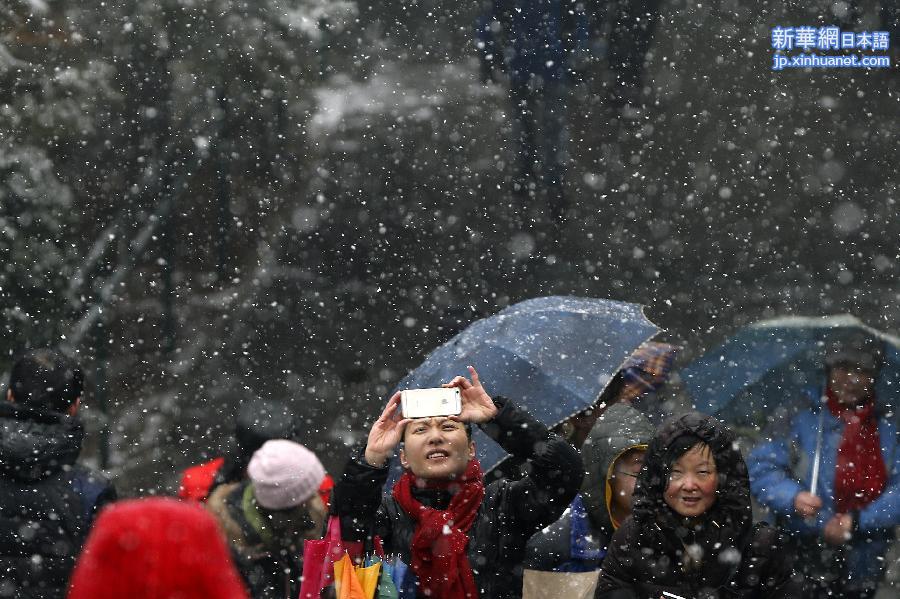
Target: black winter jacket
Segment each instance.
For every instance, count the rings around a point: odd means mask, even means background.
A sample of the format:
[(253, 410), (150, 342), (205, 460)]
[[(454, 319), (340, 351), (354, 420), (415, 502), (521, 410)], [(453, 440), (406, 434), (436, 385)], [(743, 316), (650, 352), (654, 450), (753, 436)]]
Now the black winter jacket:
[(21, 599), (52, 599), (65, 597), (69, 577), (95, 515), (102, 506), (115, 499), (115, 489), (102, 475), (75, 463), (80, 452), (84, 431), (79, 418), (56, 413), (36, 411), (0, 401), (0, 594)]
[[(792, 561), (777, 530), (764, 524), (753, 527), (747, 469), (732, 433), (721, 423), (711, 417), (695, 412), (668, 419), (660, 428), (651, 442), (635, 489), (632, 514), (614, 534), (602, 566), (596, 597), (606, 599), (658, 599), (665, 591), (689, 599), (732, 598), (774, 599), (800, 597), (801, 584), (792, 567)], [(670, 463), (679, 456), (667, 456), (668, 448), (684, 433), (694, 434), (711, 447), (719, 477), (716, 501), (704, 515), (693, 521), (684, 520), (665, 503), (663, 496), (668, 480)]]
[[(469, 534), (468, 557), (482, 599), (504, 599), (522, 597), (522, 565), (526, 542), (536, 531), (558, 519), (578, 491), (583, 473), (582, 460), (576, 450), (512, 402), (499, 397), (493, 399), (500, 409), (492, 421), (481, 425), (483, 431), (511, 454), (529, 460), (530, 472), (518, 481), (498, 480), (486, 486), (484, 499)], [(381, 536), (386, 553), (399, 555), (406, 563), (410, 563), (409, 548), (416, 524), (402, 509), (393, 497), (382, 497), (382, 487), (388, 476), (389, 467), (375, 468), (365, 462), (362, 450), (348, 462), (343, 476), (332, 492), (332, 512), (340, 516), (344, 539), (365, 540), (372, 534)], [(417, 500), (436, 509), (447, 509), (451, 496), (446, 491), (414, 489), (413, 493)]]

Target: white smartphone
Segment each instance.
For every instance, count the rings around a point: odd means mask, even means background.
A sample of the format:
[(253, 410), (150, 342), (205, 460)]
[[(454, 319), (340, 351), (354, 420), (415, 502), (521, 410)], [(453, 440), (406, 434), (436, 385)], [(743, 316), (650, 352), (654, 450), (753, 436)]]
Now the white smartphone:
[(457, 415), (461, 413), (461, 398), (459, 388), (428, 388), (401, 391), (401, 410), (404, 418), (416, 418)]

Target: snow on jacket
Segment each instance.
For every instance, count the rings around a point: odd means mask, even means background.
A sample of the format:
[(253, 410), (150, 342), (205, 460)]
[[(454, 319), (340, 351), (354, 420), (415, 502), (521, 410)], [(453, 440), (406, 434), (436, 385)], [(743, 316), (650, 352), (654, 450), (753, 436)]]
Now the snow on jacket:
[[(794, 512), (793, 501), (798, 492), (810, 490), (820, 412), (818, 407), (797, 414), (794, 418), (788, 435), (757, 446), (750, 454), (749, 461), (752, 492), (759, 502), (773, 511), (787, 531), (807, 538), (821, 537), (826, 523), (834, 514), (834, 488), (837, 451), (842, 439), (844, 424), (825, 407), (822, 417), (823, 427), (821, 459), (816, 495), (821, 498), (823, 505), (815, 520), (808, 522)], [(884, 556), (893, 537), (893, 527), (900, 525), (900, 441), (895, 423), (889, 419), (879, 418), (878, 428), (882, 455), (888, 475), (887, 485), (881, 495), (856, 515), (857, 524), (849, 551), (845, 553), (848, 568), (860, 581), (877, 582), (884, 568)], [(812, 400), (822, 395), (819, 389), (807, 391), (812, 406), (820, 402)]]
[(611, 490), (609, 479), (617, 459), (629, 450), (647, 445), (654, 434), (654, 428), (642, 413), (625, 403), (613, 405), (600, 416), (589, 434), (581, 451), (585, 467), (585, 473), (580, 495), (584, 510), (574, 503), (558, 521), (534, 535), (528, 543), (525, 567), (538, 570), (584, 571), (598, 569), (607, 549), (608, 542), (614, 530), (610, 514)]
[[(667, 419), (651, 442), (635, 488), (632, 514), (614, 534), (602, 566), (596, 598), (659, 598), (665, 592), (695, 599), (736, 597), (766, 599), (799, 597), (801, 589), (793, 571), (790, 558), (782, 548), (782, 540), (776, 529), (764, 524), (753, 526), (747, 468), (731, 432), (714, 418), (695, 412)], [(666, 451), (678, 437), (686, 433), (694, 434), (710, 447), (716, 463), (719, 479), (716, 501), (705, 514), (692, 521), (686, 521), (666, 504), (663, 495), (667, 485), (669, 465), (665, 458)], [(687, 546), (698, 551), (699, 565), (689, 566)]]
[(116, 497), (114, 488), (102, 475), (76, 463), (85, 433), (79, 418), (54, 412), (44, 412), (22, 407), (10, 402), (0, 402), (0, 592), (21, 599), (50, 599), (63, 597), (74, 565), (97, 511)]
[[(496, 396), (499, 411), (491, 421), (480, 425), (483, 431), (514, 456), (529, 460), (530, 472), (518, 481), (498, 480), (488, 484), (474, 524), (469, 531), (468, 558), (482, 599), (504, 599), (522, 597), (522, 564), (527, 540), (537, 531), (559, 518), (576, 494), (581, 483), (583, 467), (579, 452), (509, 400)], [(376, 468), (365, 463), (362, 448), (350, 460), (332, 494), (332, 512), (340, 516), (343, 538), (350, 540), (365, 540), (374, 535), (381, 536), (386, 553), (398, 554), (405, 563), (410, 563), (410, 544), (416, 524), (401, 508), (394, 497), (382, 497), (382, 487), (388, 477), (389, 467)], [(414, 489), (413, 494), (418, 501), (436, 509), (447, 509), (451, 496), (446, 491)]]

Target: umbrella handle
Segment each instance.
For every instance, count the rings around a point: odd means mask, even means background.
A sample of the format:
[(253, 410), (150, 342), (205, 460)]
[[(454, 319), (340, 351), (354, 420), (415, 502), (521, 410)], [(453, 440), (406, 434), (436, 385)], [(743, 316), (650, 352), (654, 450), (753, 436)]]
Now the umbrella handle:
[(811, 495), (816, 495), (818, 481), (821, 462), (821, 455), (824, 430), (824, 411), (823, 406), (821, 406), (818, 421), (818, 426), (816, 439), (816, 443), (811, 480), (810, 491)]
[[(818, 421), (818, 425), (816, 441), (816, 445), (811, 476), (810, 493), (815, 496), (816, 494), (821, 461), (821, 454), (823, 438), (824, 420), (824, 406), (820, 406), (820, 411)], [(816, 522), (816, 516), (803, 519), (808, 526), (814, 526)]]

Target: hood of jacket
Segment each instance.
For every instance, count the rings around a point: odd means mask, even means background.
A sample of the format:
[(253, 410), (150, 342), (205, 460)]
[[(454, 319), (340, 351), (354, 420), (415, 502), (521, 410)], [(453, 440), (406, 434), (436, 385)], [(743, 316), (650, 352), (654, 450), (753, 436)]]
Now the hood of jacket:
[[(733, 434), (726, 426), (714, 418), (697, 412), (690, 412), (669, 419), (660, 427), (649, 445), (643, 468), (636, 482), (632, 516), (644, 536), (641, 546), (653, 547), (660, 538), (673, 550), (680, 551), (689, 545), (697, 545), (701, 551), (705, 582), (713, 587), (729, 577), (728, 566), (735, 561), (728, 559), (728, 555), (738, 555), (746, 546), (752, 532), (752, 517), (748, 471)], [(717, 500), (703, 516), (688, 522), (672, 510), (664, 501), (664, 491), (667, 485), (670, 464), (666, 463), (668, 449), (682, 434), (694, 434), (709, 446), (715, 459), (718, 476)]]
[(0, 405), (0, 472), (3, 476), (24, 480), (39, 480), (50, 476), (75, 463), (81, 450), (84, 437), (84, 427), (79, 417), (53, 412), (36, 410), (19, 406), (14, 403), (2, 401)]
[(614, 404), (599, 417), (582, 447), (582, 453), (586, 470), (581, 492), (586, 510), (593, 527), (607, 530), (611, 533), (613, 529), (609, 511), (608, 498), (608, 479), (615, 461), (628, 450), (648, 445), (656, 430), (646, 417), (638, 410), (627, 404)]
[(67, 599), (111, 599), (123, 597), (148, 598), (177, 597), (181, 599), (248, 599), (247, 594), (236, 570), (224, 539), (214, 519), (198, 504), (160, 497), (124, 501), (112, 504), (102, 512), (92, 530), (73, 574)]

